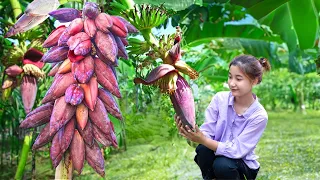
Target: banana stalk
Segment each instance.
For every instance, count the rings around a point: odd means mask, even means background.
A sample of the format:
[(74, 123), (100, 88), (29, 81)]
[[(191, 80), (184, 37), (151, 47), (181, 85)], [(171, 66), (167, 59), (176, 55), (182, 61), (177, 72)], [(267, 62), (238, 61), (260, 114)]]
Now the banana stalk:
[(140, 31), (145, 40), (151, 47), (153, 44), (158, 47), (159, 46), (159, 42), (158, 41), (154, 36), (151, 31), (151, 29), (145, 29)]
[(13, 10), (14, 16), (14, 17), (18, 17), (22, 12), (21, 6), (18, 0), (10, 0), (10, 3)]
[(18, 167), (16, 171), (15, 178), (16, 179), (20, 180), (24, 178), (23, 177), (24, 172), (26, 163), (32, 142), (32, 131), (31, 133), (25, 136), (23, 146), (21, 152), (20, 159), (18, 165)]

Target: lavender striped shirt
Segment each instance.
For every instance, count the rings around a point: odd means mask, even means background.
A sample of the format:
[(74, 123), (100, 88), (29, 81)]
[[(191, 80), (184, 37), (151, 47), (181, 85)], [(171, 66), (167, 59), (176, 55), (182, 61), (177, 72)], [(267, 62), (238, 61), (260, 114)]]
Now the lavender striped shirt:
[(263, 107), (259, 102), (257, 97), (253, 94), (255, 100), (251, 106), (241, 115), (237, 114), (234, 109), (234, 97), (231, 92), (218, 92), (213, 98), (205, 112), (205, 121), (200, 128), (200, 129), (207, 137), (217, 141), (219, 141), (217, 150), (216, 150), (215, 154), (224, 156), (235, 159), (241, 159), (252, 169), (258, 169), (260, 165), (258, 161), (257, 162), (258, 156), (254, 154), (254, 150), (267, 125), (268, 117), (267, 113)]

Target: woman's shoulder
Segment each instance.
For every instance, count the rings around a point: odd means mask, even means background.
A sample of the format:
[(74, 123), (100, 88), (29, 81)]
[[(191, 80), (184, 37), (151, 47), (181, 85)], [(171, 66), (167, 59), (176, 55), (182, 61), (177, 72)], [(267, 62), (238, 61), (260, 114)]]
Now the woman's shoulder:
[(267, 121), (268, 119), (268, 114), (266, 110), (265, 109), (262, 104), (261, 105), (259, 101), (256, 109), (254, 113), (253, 112), (253, 116), (252, 118), (254, 119), (259, 118), (257, 119), (262, 119)]

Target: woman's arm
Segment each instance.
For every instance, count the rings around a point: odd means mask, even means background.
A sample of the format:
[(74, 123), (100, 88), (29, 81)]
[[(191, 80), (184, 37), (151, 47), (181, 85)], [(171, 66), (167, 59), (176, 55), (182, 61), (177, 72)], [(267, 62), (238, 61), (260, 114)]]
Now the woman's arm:
[(250, 122), (248, 124), (240, 135), (232, 140), (232, 141), (223, 142), (219, 142), (215, 154), (218, 155), (222, 155), (231, 158), (238, 159), (243, 157), (246, 155), (255, 148), (265, 129), (267, 124), (267, 117), (265, 116), (258, 116)]
[(193, 131), (187, 126), (184, 128), (180, 120), (179, 119), (177, 126), (179, 127), (179, 131), (181, 135), (190, 140), (197, 143), (202, 144), (215, 152), (216, 155), (222, 155), (231, 158), (238, 159), (243, 157), (247, 154), (254, 149), (263, 133), (267, 123), (267, 118), (262, 116), (258, 116), (258, 117), (249, 123), (248, 125), (240, 135), (231, 141), (227, 142), (221, 142), (211, 139), (207, 137), (201, 132), (197, 126)]
[(196, 143), (201, 144), (205, 146), (214, 151), (216, 151), (218, 146), (218, 141), (213, 140), (209, 138), (199, 129), (197, 125), (196, 126), (194, 130), (192, 130), (187, 126), (183, 127), (183, 125), (179, 117), (177, 116), (175, 116), (175, 118), (179, 132), (180, 134), (189, 140)]
[[(218, 99), (219, 93), (218, 93), (214, 95), (210, 103), (206, 109), (205, 112), (205, 120), (203, 124), (202, 124), (200, 128), (202, 132), (205, 136), (209, 138), (214, 139), (215, 134), (215, 130), (218, 118), (219, 112), (219, 108), (218, 110), (219, 104), (219, 97)], [(180, 129), (181, 123), (179, 124), (180, 119), (175, 113), (174, 117), (178, 130), (180, 133), (181, 135)]]

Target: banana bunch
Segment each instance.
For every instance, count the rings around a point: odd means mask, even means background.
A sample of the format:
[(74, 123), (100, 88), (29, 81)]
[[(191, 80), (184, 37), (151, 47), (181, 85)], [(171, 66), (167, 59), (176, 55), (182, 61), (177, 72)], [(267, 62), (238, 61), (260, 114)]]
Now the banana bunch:
[(134, 6), (127, 3), (130, 3), (130, 1), (124, 0), (112, 0), (112, 1), (108, 3), (107, 1), (107, 11), (114, 15), (120, 15), (125, 11), (126, 11), (132, 7)]
[(125, 15), (126, 19), (138, 29), (140, 30), (149, 29), (156, 27), (162, 24), (168, 18), (168, 14), (166, 10), (162, 4), (160, 7), (152, 6), (147, 4), (143, 4), (139, 5), (135, 4), (134, 9), (130, 9)]
[(143, 41), (137, 38), (129, 38), (128, 41), (130, 45), (127, 49), (129, 50), (131, 54), (140, 55), (141, 55), (147, 52), (151, 49), (149, 45), (148, 45), (146, 41)]
[(139, 30), (150, 29), (154, 27), (156, 27), (162, 24), (168, 17), (170, 12), (168, 10), (167, 11), (163, 5), (159, 6), (155, 6), (148, 4), (135, 4), (133, 9), (130, 9), (125, 2), (122, 2), (122, 0), (117, 0), (119, 1), (114, 1), (110, 3), (111, 8), (113, 9), (109, 11), (114, 14), (121, 14), (133, 25)]
[(33, 145), (33, 149), (38, 149), (51, 141), (50, 152), (50, 156), (55, 169), (66, 155), (70, 153), (70, 159), (65, 158), (65, 163), (70, 160), (74, 170), (81, 174), (85, 161), (101, 176), (105, 176), (104, 159), (99, 147), (107, 147), (112, 146), (117, 148), (118, 145), (113, 125), (108, 116), (109, 114), (122, 121), (122, 116), (119, 108), (113, 96), (121, 98), (121, 96), (116, 76), (115, 68), (118, 64), (118, 58), (128, 59), (128, 56), (125, 48), (128, 44), (127, 37), (128, 33), (136, 33), (137, 29), (120, 16), (112, 16), (106, 13), (101, 12), (98, 5), (88, 1), (81, 12), (77, 10), (69, 8), (64, 8), (53, 11), (48, 14), (62, 22), (71, 22), (68, 27), (64, 26), (58, 27), (51, 33), (43, 44), (43, 47), (50, 48), (48, 52), (41, 58), (43, 62), (55, 64), (52, 69), (47, 75), (54, 76), (53, 83), (42, 100), (43, 105), (37, 108), (28, 114), (25, 120), (21, 123), (20, 128), (31, 128), (46, 124), (38, 136)]

